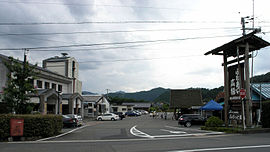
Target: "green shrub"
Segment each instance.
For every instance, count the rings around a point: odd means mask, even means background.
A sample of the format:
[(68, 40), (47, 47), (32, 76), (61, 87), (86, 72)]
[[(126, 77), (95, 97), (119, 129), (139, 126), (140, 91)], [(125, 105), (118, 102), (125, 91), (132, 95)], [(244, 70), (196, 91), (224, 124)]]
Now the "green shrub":
[(62, 119), (63, 118), (59, 115), (15, 115), (8, 114), (4, 115), (0, 115), (0, 127), (1, 125), (0, 132), (0, 140), (6, 140), (9, 136), (10, 138), (10, 119), (13, 118), (20, 118), (24, 119), (24, 129), (23, 136), (26, 137), (48, 137), (53, 136), (59, 134), (63, 126)]
[(266, 101), (262, 103), (262, 118), (261, 116), (262, 126), (264, 128), (270, 128), (270, 101)]
[(208, 127), (218, 127), (223, 125), (223, 122), (220, 118), (213, 116), (211, 117), (206, 121), (205, 126)]

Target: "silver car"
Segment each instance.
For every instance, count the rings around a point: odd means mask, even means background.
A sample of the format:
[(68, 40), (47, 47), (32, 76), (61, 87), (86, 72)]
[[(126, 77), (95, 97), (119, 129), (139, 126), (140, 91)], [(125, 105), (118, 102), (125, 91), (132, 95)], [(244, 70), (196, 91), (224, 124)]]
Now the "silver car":
[(96, 118), (98, 121), (107, 120), (113, 120), (111, 121), (119, 120), (119, 116), (115, 114), (111, 113), (105, 113), (107, 114), (103, 114), (101, 115)]

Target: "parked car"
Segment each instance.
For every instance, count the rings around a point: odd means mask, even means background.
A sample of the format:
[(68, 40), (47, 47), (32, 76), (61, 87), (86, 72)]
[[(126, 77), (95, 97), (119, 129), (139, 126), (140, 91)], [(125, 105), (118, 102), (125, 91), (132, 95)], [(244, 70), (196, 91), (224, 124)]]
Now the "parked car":
[(123, 112), (114, 112), (114, 114), (118, 115), (121, 120), (126, 117), (125, 116), (123, 113)]
[(62, 115), (63, 127), (73, 127), (77, 126), (77, 119), (76, 118), (72, 118), (66, 115)]
[(83, 125), (83, 121), (81, 116), (74, 114), (69, 114), (66, 116), (73, 118), (74, 118), (78, 121), (77, 122), (76, 126), (82, 126)]
[(140, 116), (143, 114), (139, 111), (138, 110), (134, 110), (136, 111), (132, 111), (138, 114)]
[(114, 121), (119, 120), (119, 116), (115, 114), (111, 113), (105, 113), (107, 114), (103, 114), (97, 117), (96, 120), (100, 121), (105, 120), (110, 120)]
[(200, 115), (196, 114), (183, 114), (178, 120), (178, 124), (180, 125), (184, 125), (186, 127), (191, 127), (193, 125), (204, 125), (206, 121), (206, 118)]
[(127, 116), (141, 116), (139, 114), (133, 111), (129, 111), (124, 114)]

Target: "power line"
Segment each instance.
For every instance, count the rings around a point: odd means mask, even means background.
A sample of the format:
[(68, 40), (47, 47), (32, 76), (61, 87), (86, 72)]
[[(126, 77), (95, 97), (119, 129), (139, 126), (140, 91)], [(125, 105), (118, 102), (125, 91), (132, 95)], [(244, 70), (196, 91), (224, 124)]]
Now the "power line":
[(169, 21), (163, 20), (165, 21), (159, 20), (155, 20), (151, 21), (94, 21), (76, 22), (12, 22), (0, 23), (0, 26), (21, 26), (38, 25), (70, 25), (95, 24), (182, 24), (199, 23), (203, 24), (216, 23), (239, 23), (236, 21)]
[(104, 62), (122, 62), (137, 61), (141, 61), (154, 60), (169, 59), (178, 58), (191, 57), (195, 57), (204, 56), (202, 55), (190, 55), (186, 56), (179, 56), (167, 57), (151, 58), (143, 58), (129, 59), (125, 59), (109, 60), (97, 60), (85, 61), (81, 61), (77, 63), (89, 63), (93, 62), (95, 63), (99, 62), (97, 63)]
[[(56, 48), (62, 48), (79, 47), (89, 47), (96, 46), (113, 45), (118, 45), (129, 44), (146, 43), (164, 42), (173, 41), (191, 40), (198, 39), (216, 38), (222, 37), (226, 37), (241, 36), (238, 34), (236, 35), (229, 35), (215, 36), (197, 37), (184, 38), (172, 39), (167, 39), (155, 40), (137, 41), (118, 42), (111, 42), (103, 43), (85, 44), (68, 45), (56, 46), (40, 47), (36, 47), (28, 48), (26, 49), (33, 50), (49, 49)], [(0, 50), (20, 50), (23, 48), (1, 48)]]
[(0, 1), (0, 3), (9, 3), (13, 4), (17, 3), (24, 4), (29, 4), (46, 5), (62, 5), (75, 6), (84, 7), (88, 6), (103, 7), (114, 7), (131, 8), (148, 9), (152, 9), (169, 10), (178, 10), (176, 11), (183, 10), (189, 10), (187, 9), (176, 8), (166, 7), (159, 7), (145, 6), (141, 6), (125, 5), (119, 5), (103, 4), (98, 4), (82, 3), (63, 3), (47, 2), (39, 2), (23, 1), (19, 2), (5, 1)]
[(188, 30), (186, 31), (193, 30), (215, 30), (234, 29), (238, 29), (242, 27), (216, 27), (210, 28), (210, 27), (208, 28), (199, 28), (181, 29), (147, 29), (129, 30), (125, 30), (107, 31), (85, 31), (67, 32), (61, 32), (43, 33), (8, 33), (0, 34), (0, 36), (15, 36), (36, 35), (64, 35), (81, 34), (100, 34), (117, 33), (142, 32), (149, 32), (172, 31), (183, 31)]

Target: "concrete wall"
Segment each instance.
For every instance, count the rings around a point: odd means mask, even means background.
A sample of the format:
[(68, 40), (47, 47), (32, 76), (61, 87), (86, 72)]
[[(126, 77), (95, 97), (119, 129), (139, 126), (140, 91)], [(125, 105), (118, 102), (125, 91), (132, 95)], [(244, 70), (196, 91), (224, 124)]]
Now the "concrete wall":
[[(8, 80), (7, 76), (8, 72), (8, 70), (5, 66), (4, 63), (0, 57), (0, 93), (1, 95), (3, 91), (3, 87), (7, 86), (6, 85), (7, 80)], [(1, 103), (1, 99), (0, 97), (0, 101)]]
[(66, 67), (65, 69), (66, 65), (65, 62), (47, 62), (46, 65), (46, 69), (47, 69), (53, 72), (60, 74), (64, 76), (66, 76), (65, 73), (65, 71)]
[[(34, 79), (34, 84), (35, 88), (40, 89), (45, 89), (45, 82), (49, 82), (50, 84), (50, 88), (52, 88), (52, 83), (56, 84), (56, 91), (59, 91), (58, 88), (59, 85), (62, 85), (62, 92), (65, 93), (72, 93), (68, 90), (70, 90), (69, 87), (70, 85), (67, 83), (61, 83), (57, 81), (43, 78), (39, 78), (35, 80)], [(42, 88), (38, 88), (37, 85), (37, 80), (43, 81), (42, 82)]]

